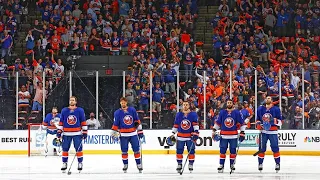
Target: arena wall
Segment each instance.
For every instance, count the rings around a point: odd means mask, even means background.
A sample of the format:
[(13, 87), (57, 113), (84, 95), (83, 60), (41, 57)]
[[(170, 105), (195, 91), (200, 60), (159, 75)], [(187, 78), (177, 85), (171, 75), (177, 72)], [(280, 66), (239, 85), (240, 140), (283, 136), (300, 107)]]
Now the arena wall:
[[(320, 130), (280, 130), (278, 134), (280, 150), (282, 155), (320, 155)], [(120, 154), (120, 147), (119, 143), (113, 141), (110, 136), (110, 130), (89, 130), (88, 137), (84, 142), (84, 154)], [(28, 132), (24, 130), (4, 130), (0, 132), (0, 155), (27, 155), (28, 151)], [(145, 138), (142, 143), (143, 154), (175, 154), (175, 147), (168, 147), (165, 142), (166, 137), (171, 136), (171, 130), (144, 130)], [(213, 142), (211, 136), (211, 130), (200, 130), (200, 137), (197, 142), (196, 153), (199, 154), (219, 154), (219, 142)], [(255, 130), (246, 130), (246, 140), (240, 144), (239, 155), (250, 155), (258, 150), (259, 136), (259, 131)], [(44, 132), (40, 133), (39, 131), (33, 131), (31, 134), (31, 149), (33, 150), (42, 148), (43, 144)], [(271, 154), (269, 146), (267, 154)]]

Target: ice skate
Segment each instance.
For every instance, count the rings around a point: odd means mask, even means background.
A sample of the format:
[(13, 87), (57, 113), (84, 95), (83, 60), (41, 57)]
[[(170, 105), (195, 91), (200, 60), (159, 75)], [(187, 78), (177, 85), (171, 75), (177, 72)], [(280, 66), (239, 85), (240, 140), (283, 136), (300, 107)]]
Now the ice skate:
[(142, 164), (137, 164), (137, 167), (139, 171), (139, 174), (140, 172), (141, 174), (143, 169)]
[(189, 164), (188, 167), (191, 174), (193, 170), (193, 164)]
[(280, 164), (276, 164), (275, 168), (276, 172), (277, 174), (280, 169)]
[(235, 171), (235, 166), (233, 165), (231, 165), (230, 168), (231, 171)]
[(67, 164), (68, 163), (64, 162), (61, 169), (62, 172), (65, 173), (67, 168)]
[(125, 174), (126, 173), (128, 168), (128, 164), (124, 164), (123, 170)]
[(224, 167), (224, 165), (220, 165), (217, 170), (218, 170), (218, 173), (223, 173)]
[(182, 164), (178, 164), (177, 168), (176, 169), (178, 173), (181, 173), (182, 169)]
[(263, 169), (263, 165), (261, 164), (258, 165), (258, 170), (261, 172)]
[(82, 171), (83, 167), (83, 163), (81, 162), (79, 163), (78, 164), (78, 169), (79, 173)]

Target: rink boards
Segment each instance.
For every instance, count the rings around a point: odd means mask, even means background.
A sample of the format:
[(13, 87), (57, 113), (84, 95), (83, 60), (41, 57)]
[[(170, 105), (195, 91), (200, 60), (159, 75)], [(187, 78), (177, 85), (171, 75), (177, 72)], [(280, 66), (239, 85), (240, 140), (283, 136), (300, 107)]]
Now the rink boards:
[[(282, 155), (320, 155), (320, 130), (280, 130), (278, 136), (280, 149)], [(84, 154), (120, 154), (120, 146), (118, 142), (115, 142), (110, 138), (111, 130), (88, 130), (88, 138), (84, 142)], [(23, 130), (4, 130), (0, 132), (0, 154), (6, 155), (15, 154), (27, 154), (28, 150), (28, 132)], [(171, 130), (144, 130), (145, 137), (142, 143), (143, 154), (175, 154), (175, 147), (168, 147), (165, 142), (166, 138), (171, 135)], [(219, 154), (219, 142), (213, 142), (211, 136), (211, 130), (200, 130), (200, 137), (196, 143), (196, 154)], [(253, 130), (246, 130), (246, 140), (240, 144), (239, 154), (246, 155), (250, 155), (258, 150), (259, 142), (259, 131)], [(39, 149), (43, 147), (43, 140), (45, 137), (44, 133), (40, 133), (36, 131), (31, 132), (31, 150)], [(270, 148), (268, 147), (268, 153), (270, 153)]]

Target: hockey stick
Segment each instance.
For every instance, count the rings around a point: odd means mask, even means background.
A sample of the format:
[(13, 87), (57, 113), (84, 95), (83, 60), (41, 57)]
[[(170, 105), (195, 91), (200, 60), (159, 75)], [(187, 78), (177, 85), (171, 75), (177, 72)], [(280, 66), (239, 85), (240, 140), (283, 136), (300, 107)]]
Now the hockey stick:
[(192, 142), (192, 144), (189, 152), (188, 153), (187, 158), (186, 156), (185, 162), (181, 171), (180, 174), (181, 176), (183, 174), (184, 170), (189, 158), (190, 153), (195, 147), (195, 142), (191, 140)]
[(259, 145), (259, 149), (255, 154), (254, 152), (253, 156), (257, 156), (260, 152), (261, 154), (262, 144), (262, 130), (259, 135), (259, 139), (260, 143)]
[(230, 172), (231, 175), (233, 172), (234, 165), (236, 164), (236, 157), (237, 159), (239, 149), (241, 142), (239, 142), (239, 139), (237, 140), (238, 144), (236, 152), (236, 156), (232, 165)]
[(82, 147), (83, 140), (81, 140), (81, 142), (75, 154), (71, 163), (68, 171), (68, 175), (72, 174), (71, 173), (71, 168), (76, 157), (77, 155), (78, 150), (79, 152), (80, 147)]

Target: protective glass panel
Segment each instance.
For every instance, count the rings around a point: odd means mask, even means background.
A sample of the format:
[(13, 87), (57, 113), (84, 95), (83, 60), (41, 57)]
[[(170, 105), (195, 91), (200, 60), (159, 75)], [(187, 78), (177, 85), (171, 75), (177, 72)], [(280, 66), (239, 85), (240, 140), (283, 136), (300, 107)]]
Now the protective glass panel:
[[(5, 72), (4, 75), (0, 76), (0, 129), (16, 129), (16, 120), (16, 105), (17, 107), (16, 100), (16, 85), (17, 79), (15, 78), (15, 74), (12, 72)], [(18, 126), (19, 129), (22, 126)]]
[(103, 72), (99, 72), (99, 102), (98, 110), (99, 112), (99, 120), (101, 127), (99, 128), (107, 129), (111, 129), (113, 122), (114, 116), (114, 112), (120, 107), (119, 100), (121, 96), (122, 98), (123, 84), (123, 74), (122, 76), (123, 71), (119, 71), (107, 70)]
[(96, 116), (95, 117), (96, 111), (96, 91), (97, 87), (96, 80), (96, 71), (72, 71), (72, 96), (75, 96), (77, 99), (77, 106), (81, 107), (85, 110), (86, 119), (92, 119), (87, 123), (89, 129), (98, 129), (99, 127), (99, 123), (95, 120)]

